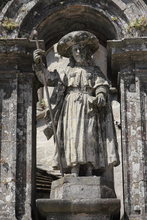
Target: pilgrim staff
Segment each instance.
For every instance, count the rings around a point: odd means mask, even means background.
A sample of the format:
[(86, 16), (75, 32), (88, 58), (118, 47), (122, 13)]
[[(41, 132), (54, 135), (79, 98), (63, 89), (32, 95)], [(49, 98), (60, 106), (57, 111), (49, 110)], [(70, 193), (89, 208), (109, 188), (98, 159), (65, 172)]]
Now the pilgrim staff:
[[(47, 83), (46, 76), (44, 71), (42, 58), (40, 56), (40, 62), (43, 75), (43, 85), (44, 83), (46, 93), (47, 99), (50, 115), (51, 121), (52, 121), (52, 125), (55, 141), (57, 148), (59, 163), (61, 174), (63, 178), (64, 174), (62, 162), (61, 158), (60, 149), (58, 138), (56, 132), (55, 124), (52, 110), (51, 104), (49, 91), (47, 87)], [(36, 46), (38, 50), (39, 49), (40, 50), (38, 38), (38, 34), (36, 30), (33, 30), (32, 36), (33, 36), (36, 42)]]
[[(54, 75), (46, 71), (47, 85), (57, 87), (55, 107), (58, 112), (56, 132), (60, 145), (60, 149), (62, 149), (62, 159), (64, 171), (75, 176), (84, 175), (89, 176), (93, 175), (94, 172), (101, 173), (111, 164), (116, 167), (119, 163), (119, 159), (117, 149), (117, 144), (116, 135), (114, 127), (113, 117), (109, 95), (109, 83), (107, 79), (101, 71), (99, 67), (94, 65), (92, 58), (92, 56), (97, 50), (99, 46), (99, 42), (95, 35), (89, 32), (83, 31), (75, 31), (70, 33), (69, 33), (61, 38), (57, 45), (57, 50), (59, 55), (69, 58), (69, 62), (58, 75), (54, 70)], [(43, 81), (43, 77), (39, 69), (40, 69), (38, 61), (40, 57), (41, 50), (35, 52), (34, 60), (36, 64), (36, 74), (41, 83)], [(58, 149), (56, 145), (52, 165), (55, 170), (60, 166), (59, 161)], [(58, 84), (60, 80), (61, 85)]]

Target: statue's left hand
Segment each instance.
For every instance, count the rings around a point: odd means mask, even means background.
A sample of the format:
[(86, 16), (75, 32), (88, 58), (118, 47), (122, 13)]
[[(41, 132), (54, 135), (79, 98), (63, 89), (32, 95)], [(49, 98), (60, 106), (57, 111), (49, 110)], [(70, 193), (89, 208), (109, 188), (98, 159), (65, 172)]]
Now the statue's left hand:
[(104, 94), (103, 93), (99, 93), (97, 96), (97, 103), (98, 107), (104, 107), (106, 104), (106, 99)]

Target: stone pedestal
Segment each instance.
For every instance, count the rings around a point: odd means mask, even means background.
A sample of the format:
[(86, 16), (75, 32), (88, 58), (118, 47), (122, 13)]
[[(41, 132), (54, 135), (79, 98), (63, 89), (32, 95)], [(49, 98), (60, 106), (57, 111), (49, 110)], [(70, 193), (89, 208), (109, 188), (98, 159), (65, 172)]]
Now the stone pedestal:
[(147, 213), (147, 169), (146, 170), (147, 162), (146, 158), (147, 156), (147, 151), (146, 147), (147, 143), (147, 111), (146, 113), (147, 105), (147, 41), (147, 37), (141, 38), (125, 39), (121, 41), (111, 41), (108, 43), (109, 47), (109, 55), (111, 58), (112, 71), (115, 78), (119, 75), (119, 79), (118, 81), (120, 90), (121, 104), (121, 118), (122, 140), (124, 180), (124, 200), (125, 210), (126, 214), (130, 220), (139, 220), (146, 219)]
[(65, 176), (65, 177), (58, 180), (52, 182), (51, 192), (50, 197), (50, 199), (59, 199), (78, 200), (87, 199), (91, 200), (101, 198), (114, 198), (116, 197), (114, 191), (104, 177), (95, 177), (97, 176), (89, 177), (75, 177)]
[(39, 213), (47, 219), (60, 220), (64, 219), (65, 220), (109, 220), (114, 214), (117, 215), (120, 209), (120, 201), (115, 198), (115, 194), (113, 190), (105, 183), (105, 179), (101, 177), (64, 177), (59, 180), (57, 180), (52, 183), (51, 194), (50, 199), (37, 199), (37, 206)]
[(35, 148), (36, 137), (35, 126), (35, 119), (36, 85), (35, 75), (32, 69), (32, 52), (35, 48), (35, 41), (31, 42), (25, 39), (9, 39), (1, 40), (0, 41), (0, 220), (7, 220), (24, 219), (28, 220), (32, 219), (31, 215), (32, 209), (34, 207), (34, 196), (35, 186), (34, 182), (35, 166), (35, 157), (36, 153)]

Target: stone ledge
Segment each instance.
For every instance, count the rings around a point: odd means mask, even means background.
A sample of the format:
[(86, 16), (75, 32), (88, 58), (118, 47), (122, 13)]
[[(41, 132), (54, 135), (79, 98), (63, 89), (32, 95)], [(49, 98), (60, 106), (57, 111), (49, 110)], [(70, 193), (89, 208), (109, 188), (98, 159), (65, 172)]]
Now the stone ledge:
[[(147, 47), (145, 47), (145, 46), (147, 42), (147, 37), (134, 37), (132, 38), (124, 38), (121, 40), (109, 40), (107, 41), (108, 45), (108, 47), (115, 47), (120, 49), (123, 51), (125, 49), (121, 49), (124, 48), (125, 47), (126, 48), (130, 50), (130, 51), (134, 51), (135, 49), (139, 49), (138, 46), (140, 46), (144, 44), (145, 44), (143, 48), (142, 49), (146, 51), (147, 51)], [(133, 45), (134, 47), (131, 46)]]
[(108, 41), (108, 55), (109, 59), (112, 63), (114, 67), (118, 63), (122, 64), (123, 63), (128, 63), (129, 60), (147, 60), (147, 37), (142, 37), (138, 38), (128, 38), (121, 40), (116, 40)]
[[(30, 40), (26, 38), (22, 38), (8, 39), (1, 38), (0, 41), (0, 55), (5, 54), (10, 54), (8, 55), (13, 54), (13, 55), (16, 54), (22, 54), (20, 53), (26, 54), (30, 54), (28, 53), (35, 49), (36, 49), (36, 44), (35, 40)], [(43, 40), (39, 40), (39, 44), (41, 49), (44, 49), (44, 42)]]
[(133, 63), (137, 63), (138, 67), (137, 68), (143, 70), (141, 69), (145, 69), (145, 65), (147, 60), (147, 37), (139, 37), (137, 38), (127, 38), (120, 40), (111, 40), (107, 41), (108, 43), (108, 47), (107, 45), (108, 51), (108, 58), (109, 68), (112, 68), (113, 70), (113, 77), (116, 79), (119, 72), (124, 68), (129, 70), (135, 67)]
[(39, 213), (43, 214), (42, 215), (46, 216), (51, 213), (57, 213), (55, 214), (62, 213), (91, 213), (106, 214), (110, 215), (116, 213), (118, 213), (120, 209), (120, 200), (118, 199), (106, 199), (84, 200), (73, 200), (75, 201), (67, 200), (60, 200), (42, 199), (37, 199), (36, 202)]
[[(32, 73), (33, 53), (33, 52), (36, 48), (36, 44), (35, 40), (31, 40), (24, 38), (18, 38), (14, 39), (0, 39), (0, 70), (3, 71), (9, 70), (7, 71), (19, 70), (24, 72), (31, 71)], [(43, 41), (39, 41), (40, 48), (43, 49), (44, 49), (44, 43)]]
[(71, 201), (75, 200), (79, 200), (88, 199), (90, 200), (95, 199), (93, 200), (100, 198), (116, 198), (116, 196), (113, 187), (108, 183), (104, 177), (98, 177), (94, 176), (86, 177), (80, 177), (64, 176), (62, 178), (52, 182), (50, 198), (51, 199), (71, 200)]

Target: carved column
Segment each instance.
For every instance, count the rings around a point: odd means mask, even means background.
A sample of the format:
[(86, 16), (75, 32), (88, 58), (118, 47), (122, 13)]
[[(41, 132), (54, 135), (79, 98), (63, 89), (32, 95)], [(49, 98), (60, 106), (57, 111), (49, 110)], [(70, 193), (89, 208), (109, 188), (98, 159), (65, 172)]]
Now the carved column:
[(147, 155), (147, 38), (134, 38), (130, 39), (125, 39), (121, 41), (109, 41), (108, 44), (109, 52), (109, 56), (111, 60), (112, 71), (115, 78), (119, 72), (119, 82), (121, 102), (121, 118), (122, 140), (123, 163), (124, 181), (124, 202), (125, 210), (127, 217), (131, 220), (139, 220), (144, 219), (147, 214), (147, 159), (146, 161)]
[(25, 39), (8, 39), (6, 40), (0, 40), (0, 219), (3, 220), (23, 219), (30, 220), (31, 218), (32, 207), (34, 206), (34, 194), (35, 158), (36, 154), (35, 149), (36, 138), (35, 125), (35, 115), (36, 93), (36, 80), (32, 68), (32, 52), (35, 48), (35, 44), (32, 40), (31, 42)]

